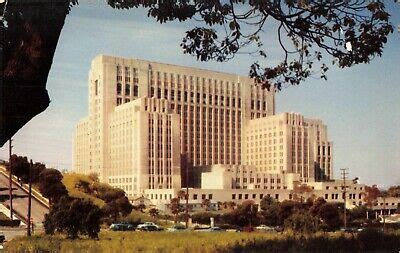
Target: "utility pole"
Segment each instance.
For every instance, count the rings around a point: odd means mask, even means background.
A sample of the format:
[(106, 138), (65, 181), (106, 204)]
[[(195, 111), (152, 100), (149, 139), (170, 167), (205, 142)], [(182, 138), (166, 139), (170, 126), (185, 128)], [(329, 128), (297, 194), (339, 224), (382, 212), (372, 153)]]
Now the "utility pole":
[(343, 207), (344, 217), (344, 228), (346, 231), (347, 225), (346, 208), (346, 199), (347, 191), (346, 180), (349, 173), (348, 172), (348, 168), (341, 168), (341, 174), (343, 182), (342, 185), (343, 193), (344, 209)]
[(386, 221), (385, 217), (386, 207), (386, 194), (384, 194), (383, 197), (383, 216), (382, 214), (383, 222), (383, 232), (386, 232)]
[(188, 204), (189, 196), (188, 181), (189, 183), (188, 177), (189, 173), (188, 172), (188, 165), (187, 158), (185, 155), (185, 159), (186, 175), (186, 206), (185, 210), (186, 216), (186, 228), (188, 228), (189, 219), (189, 215), (188, 213), (189, 209)]
[(13, 220), (13, 208), (12, 199), (13, 201), (12, 193), (13, 189), (12, 188), (12, 158), (11, 160), (12, 154), (12, 148), (13, 148), (12, 144), (12, 140), (10, 137), (9, 142), (9, 201), (10, 215), (10, 219)]
[(33, 224), (31, 224), (31, 206), (32, 190), (32, 175), (33, 163), (31, 158), (29, 168), (29, 177), (28, 181), (29, 185), (28, 204), (27, 224), (27, 236), (31, 236), (31, 225), (33, 226)]

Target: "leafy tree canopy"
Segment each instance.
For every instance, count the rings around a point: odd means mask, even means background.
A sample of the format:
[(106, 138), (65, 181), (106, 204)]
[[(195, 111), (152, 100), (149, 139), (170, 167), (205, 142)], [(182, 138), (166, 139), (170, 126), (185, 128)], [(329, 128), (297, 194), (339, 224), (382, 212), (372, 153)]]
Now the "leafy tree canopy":
[(52, 203), (62, 197), (68, 195), (68, 192), (66, 188), (62, 182), (63, 176), (60, 171), (59, 171), (55, 169), (45, 169), (40, 173), (39, 178), (39, 190), (43, 195), (44, 197), (48, 198), (50, 203)]
[(316, 218), (311, 215), (310, 213), (303, 211), (299, 211), (294, 213), (289, 217), (285, 220), (284, 225), (286, 229), (291, 229), (296, 232), (307, 233), (312, 233), (316, 231), (318, 222)]
[(89, 236), (91, 238), (97, 238), (100, 231), (100, 221), (102, 213), (99, 207), (88, 200), (67, 197), (63, 197), (51, 207), (49, 214), (45, 215), (44, 227), (46, 234), (54, 234), (56, 231), (67, 234), (69, 238), (76, 239), (80, 234)]
[(396, 185), (398, 186), (393, 186), (389, 187), (388, 192), (389, 196), (394, 197), (400, 197), (400, 185)]
[(296, 85), (313, 75), (318, 75), (325, 80), (328, 67), (323, 58), (327, 59), (341, 68), (349, 67), (362, 63), (368, 63), (376, 56), (381, 56), (383, 48), (389, 34), (393, 32), (393, 28), (389, 21), (389, 14), (385, 8), (384, 1), (360, 1), (356, 0), (344, 1), (311, 1), (307, 0), (261, 1), (230, 0), (225, 1), (183, 0), (176, 1), (168, 0), (161, 1), (151, 0), (147, 1), (137, 0), (108, 0), (108, 4), (114, 8), (125, 9), (144, 7), (148, 8), (148, 15), (160, 22), (197, 20), (199, 25), (186, 32), (181, 44), (184, 53), (192, 55), (202, 61), (215, 60), (221, 62), (231, 59), (237, 54), (248, 50), (262, 59), (268, 59), (270, 49), (265, 46), (262, 38), (266, 27), (271, 24), (269, 20), (276, 24), (276, 33), (268, 36), (278, 37), (278, 43), (284, 54), (279, 64), (272, 66), (262, 66), (257, 62), (251, 65), (249, 74), (264, 87), (281, 89), (284, 84)]

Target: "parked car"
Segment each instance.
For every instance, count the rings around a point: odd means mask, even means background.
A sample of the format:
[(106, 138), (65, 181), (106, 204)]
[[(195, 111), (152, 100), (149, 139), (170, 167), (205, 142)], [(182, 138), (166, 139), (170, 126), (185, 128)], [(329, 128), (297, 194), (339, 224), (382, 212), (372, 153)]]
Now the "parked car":
[(284, 231), (284, 227), (282, 226), (275, 226), (274, 228), (276, 232), (283, 232)]
[(163, 230), (163, 229), (154, 223), (152, 222), (146, 222), (142, 224), (140, 224), (137, 226), (137, 230), (144, 231), (156, 231)]
[(144, 231), (159, 231), (159, 227), (158, 226), (150, 225), (146, 225), (148, 226), (144, 226), (139, 230)]
[(176, 225), (175, 225), (167, 229), (167, 231), (171, 232), (175, 232), (184, 231), (186, 230), (186, 227), (183, 225), (178, 224)]
[(5, 236), (4, 232), (0, 232), (0, 243), (3, 243), (5, 240)]
[(270, 232), (275, 231), (275, 229), (276, 228), (265, 225), (260, 225), (255, 228), (255, 229), (259, 231)]
[(219, 227), (213, 226), (215, 227), (211, 227), (205, 230), (208, 232), (222, 232), (226, 230), (224, 230)]
[(109, 228), (111, 229), (109, 230), (116, 231), (134, 231), (135, 229), (133, 225), (129, 223), (125, 222), (120, 222), (122, 223), (115, 223), (111, 224)]
[(365, 229), (363, 228), (350, 227), (346, 228), (341, 228), (340, 230), (341, 232), (352, 233), (362, 232)]
[(147, 226), (154, 226), (159, 227), (153, 222), (145, 222), (143, 223), (138, 225), (137, 228), (138, 229), (140, 229)]

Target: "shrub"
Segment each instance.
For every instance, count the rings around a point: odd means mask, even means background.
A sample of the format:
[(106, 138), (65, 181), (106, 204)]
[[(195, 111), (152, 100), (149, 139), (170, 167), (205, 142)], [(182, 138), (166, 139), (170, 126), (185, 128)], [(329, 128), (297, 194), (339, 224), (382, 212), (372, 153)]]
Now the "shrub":
[(214, 214), (209, 212), (200, 212), (191, 215), (192, 221), (195, 222), (202, 224), (210, 224), (210, 218), (213, 217), (216, 219), (214, 220), (218, 220), (219, 215)]
[(305, 233), (312, 233), (316, 231), (317, 229), (317, 219), (310, 214), (310, 213), (303, 211), (298, 211), (293, 214), (287, 219), (285, 220), (284, 225), (286, 229), (290, 229), (296, 232)]
[(45, 215), (44, 227), (46, 234), (52, 234), (56, 231), (67, 234), (68, 237), (73, 239), (77, 238), (79, 234), (87, 235), (91, 238), (97, 238), (100, 230), (100, 219), (102, 214), (100, 209), (90, 201), (88, 200), (77, 199), (68, 197), (63, 197), (52, 206), (49, 213)]

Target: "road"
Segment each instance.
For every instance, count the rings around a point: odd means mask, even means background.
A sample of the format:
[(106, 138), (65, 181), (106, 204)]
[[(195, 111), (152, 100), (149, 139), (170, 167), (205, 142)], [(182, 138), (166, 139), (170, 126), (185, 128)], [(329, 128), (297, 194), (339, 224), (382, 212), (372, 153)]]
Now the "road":
[[(28, 206), (28, 194), (20, 188), (17, 184), (13, 183), (13, 209), (17, 211), (17, 213), (27, 218)], [(42, 223), (44, 220), (44, 215), (48, 212), (48, 208), (43, 205), (38, 201), (32, 197), (32, 207), (31, 216), (36, 227), (42, 227)], [(2, 204), (8, 206), (9, 204), (8, 193), (8, 189), (9, 181), (7, 177), (0, 172), (0, 201), (2, 201)]]
[(26, 235), (26, 228), (24, 227), (18, 227), (14, 228), (8, 227), (0, 227), (0, 231), (4, 233), (6, 242), (7, 241), (9, 241), (17, 237)]

